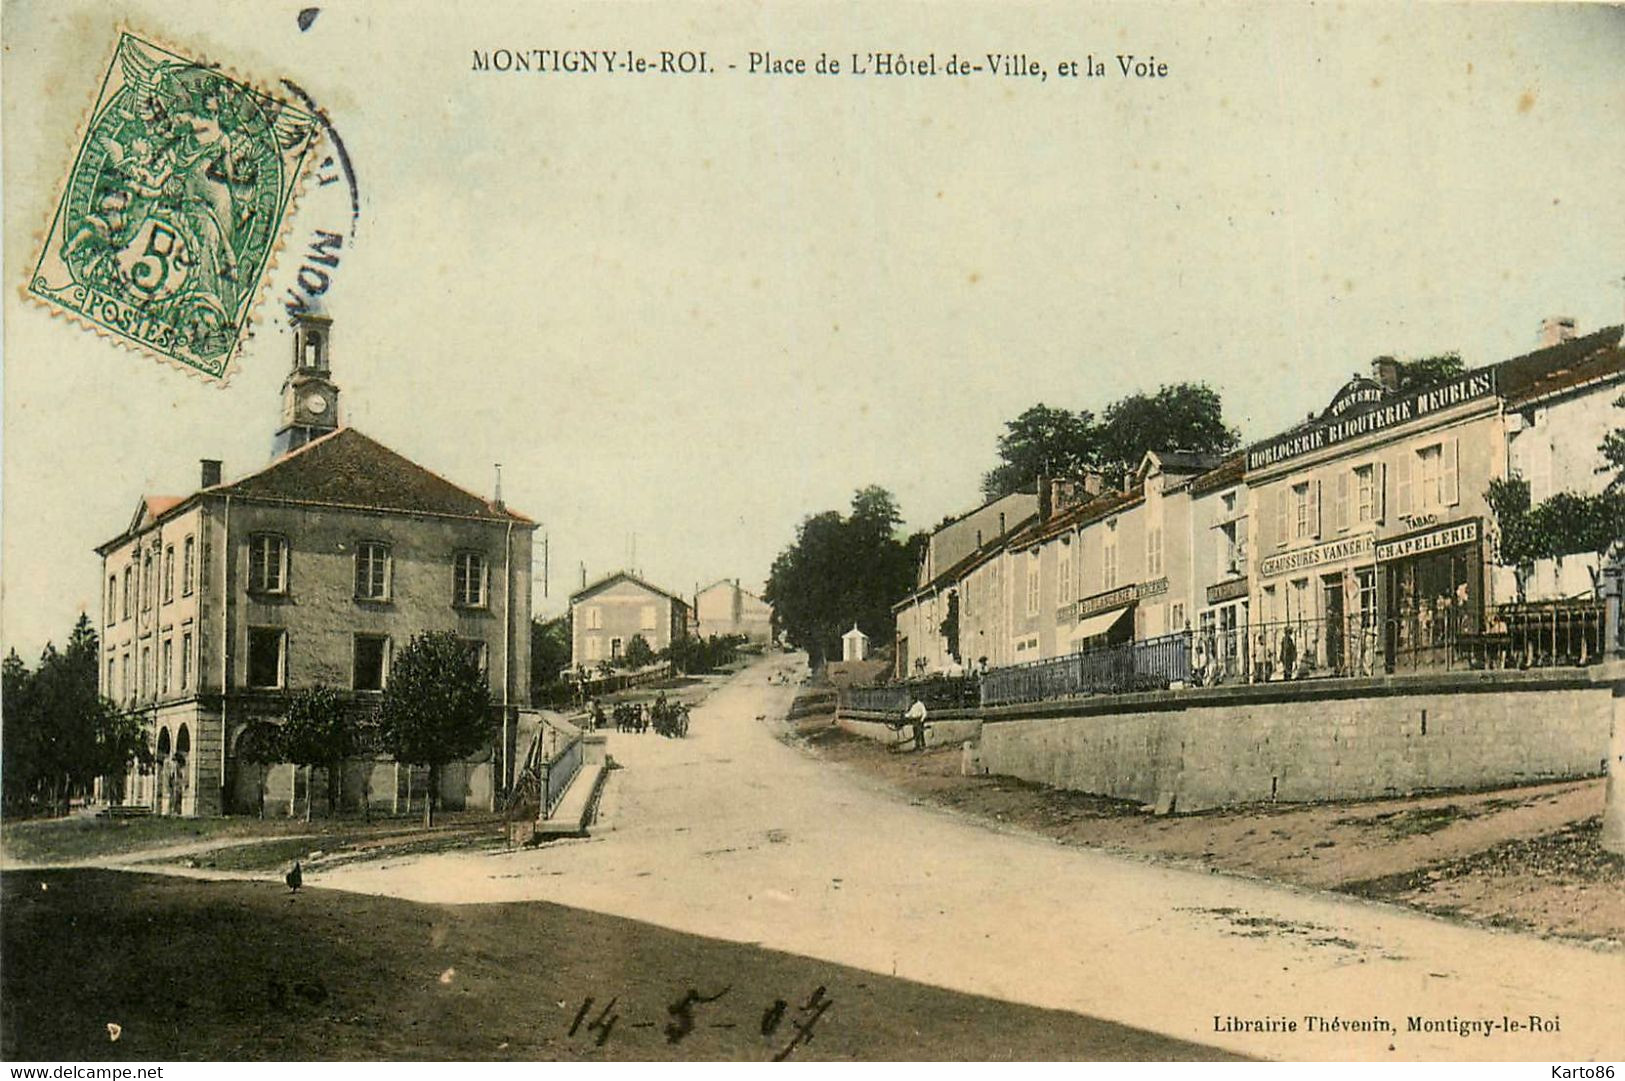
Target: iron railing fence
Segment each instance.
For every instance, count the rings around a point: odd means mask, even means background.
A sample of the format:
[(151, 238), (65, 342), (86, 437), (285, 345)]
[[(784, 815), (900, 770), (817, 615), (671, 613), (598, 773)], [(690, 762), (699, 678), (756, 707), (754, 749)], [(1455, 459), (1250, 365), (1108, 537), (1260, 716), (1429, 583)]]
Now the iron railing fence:
[(1147, 640), (1101, 647), (1059, 657), (992, 669), (983, 674), (841, 690), (841, 707), (902, 714), (919, 697), (930, 710), (1025, 703), (1080, 696), (1164, 689), (1180, 684), (1200, 687), (1326, 678), (1353, 678), (1426, 672), (1587, 666), (1604, 658), (1609, 638), (1607, 609), (1602, 601), (1574, 600), (1495, 606), (1484, 614), (1465, 604), (1440, 604), (1390, 619), (1364, 614), (1247, 623), (1233, 628), (1203, 627)]
[(579, 737), (570, 738), (564, 747), (541, 766), (539, 789), (540, 817), (546, 818), (551, 816), (582, 766), (584, 741)]
[(988, 706), (1032, 702), (1068, 697), (1164, 689), (1190, 678), (1190, 632), (1179, 632), (1147, 640), (1100, 647), (1056, 658), (989, 670), (981, 679), (981, 705)]
[(940, 710), (974, 708), (981, 704), (978, 676), (937, 676), (910, 682), (869, 687), (852, 687), (839, 690), (838, 700), (842, 707), (876, 712), (904, 713), (917, 698), (932, 712)]
[(1500, 606), (1483, 616), (1465, 605), (1444, 605), (1382, 620), (1360, 615), (1253, 623), (1233, 631), (1195, 631), (1192, 683), (1200, 686), (1335, 677), (1349, 678), (1425, 672), (1586, 666), (1603, 658), (1605, 650), (1605, 608), (1599, 603), (1558, 602), (1549, 604)]

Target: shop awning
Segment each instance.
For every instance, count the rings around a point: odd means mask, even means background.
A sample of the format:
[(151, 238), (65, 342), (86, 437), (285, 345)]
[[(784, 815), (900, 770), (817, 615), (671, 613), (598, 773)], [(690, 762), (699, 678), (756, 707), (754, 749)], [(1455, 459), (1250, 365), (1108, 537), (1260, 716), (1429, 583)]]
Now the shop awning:
[(1129, 612), (1130, 608), (1124, 607), (1109, 612), (1101, 613), (1084, 618), (1071, 635), (1071, 641), (1076, 642), (1107, 633), (1115, 624)]

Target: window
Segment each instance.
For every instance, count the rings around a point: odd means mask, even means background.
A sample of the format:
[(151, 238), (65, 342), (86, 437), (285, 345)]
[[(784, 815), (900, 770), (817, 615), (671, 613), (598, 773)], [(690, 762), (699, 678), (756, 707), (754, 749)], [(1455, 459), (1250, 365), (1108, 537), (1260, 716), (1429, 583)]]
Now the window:
[(389, 547), (383, 543), (364, 541), (357, 545), (355, 560), (355, 597), (364, 600), (383, 601), (389, 599), (391, 559)]
[(173, 544), (166, 546), (163, 564), (163, 604), (173, 603), (174, 597), (175, 563), (175, 552)]
[(354, 639), (353, 662), (353, 688), (358, 691), (382, 691), (386, 684), (390, 650), (388, 636), (357, 634)]
[(1434, 445), (1418, 450), (1416, 495), (1417, 507), (1422, 508), (1439, 505), (1442, 459), (1442, 445)]
[(657, 625), (656, 620), (657, 613), (655, 605), (650, 604), (642, 606), (640, 626), (643, 631), (654, 631)]
[(619, 637), (615, 637), (611, 639), (611, 660), (618, 660), (622, 657), (623, 651), (623, 640)]
[(170, 691), (173, 668), (173, 638), (164, 638), (162, 645), (160, 683), (161, 692), (167, 695)]
[(591, 630), (597, 630), (602, 629), (602, 610), (598, 605), (588, 607), (584, 610), (587, 628)]
[(586, 651), (586, 659), (590, 661), (595, 661), (601, 659), (602, 653), (602, 640), (597, 637), (590, 637), (585, 641)]
[(1292, 508), (1293, 518), (1292, 535), (1294, 539), (1302, 539), (1310, 536), (1309, 521), (1309, 483), (1301, 483), (1292, 486)]
[(116, 700), (117, 696), (114, 685), (115, 675), (115, 659), (110, 656), (107, 660), (105, 683), (102, 688), (103, 697)]
[(183, 543), (182, 584), (182, 596), (190, 596), (193, 592), (196, 567), (195, 554), (195, 540), (193, 536), (187, 535)]
[(1220, 564), (1218, 573), (1222, 577), (1232, 577), (1240, 574), (1239, 546), (1237, 541), (1238, 523), (1229, 522), (1220, 527)]
[(1377, 492), (1375, 480), (1375, 465), (1368, 464), (1354, 469), (1355, 507), (1354, 520), (1356, 524), (1375, 522), (1377, 518)]
[(131, 655), (127, 652), (122, 655), (121, 664), (121, 683), (120, 688), (123, 695), (127, 700), (133, 702), (135, 698), (135, 689), (131, 669)]
[(1377, 620), (1377, 592), (1375, 571), (1369, 568), (1356, 570), (1356, 578), (1358, 586), (1360, 609), (1360, 625), (1362, 629), (1368, 631), (1375, 628)]
[(456, 555), (454, 561), (454, 604), (461, 607), (483, 608), (486, 603), (486, 563), (482, 554), (470, 552), (461, 552)]
[(150, 646), (143, 646), (140, 651), (139, 696), (144, 699), (150, 695), (152, 682), (151, 675), (152, 651)]
[(1146, 576), (1148, 580), (1162, 577), (1163, 555), (1162, 541), (1163, 533), (1161, 526), (1147, 530), (1147, 571)]
[(275, 534), (257, 534), (250, 537), (249, 548), (249, 575), (248, 590), (255, 592), (276, 594), (285, 592), (287, 581), (287, 547), (285, 539)]
[(1057, 604), (1064, 604), (1076, 598), (1073, 591), (1072, 570), (1072, 561), (1070, 552), (1066, 552), (1061, 556), (1059, 562), (1058, 591)]
[(1408, 511), (1402, 507), (1401, 513), (1414, 513), (1432, 508), (1450, 506), (1459, 503), (1458, 440), (1450, 439), (1418, 449), (1412, 464), (1414, 491), (1411, 495), (1412, 504)]
[[(464, 644), (466, 657), (469, 664), (483, 674), (487, 669), (487, 652), (486, 643), (482, 640), (466, 640)], [(616, 639), (617, 649), (620, 640)]]
[(122, 598), (122, 618), (126, 619), (130, 618), (132, 611), (132, 578), (134, 566), (133, 564), (126, 567), (123, 573)]
[(1301, 578), (1290, 581), (1287, 619), (1302, 621), (1312, 617), (1312, 599), (1309, 578)]
[(154, 575), (154, 560), (153, 553), (149, 551), (145, 555), (142, 562), (140, 590), (141, 611), (146, 612), (151, 610), (153, 597)]
[(118, 619), (117, 596), (117, 575), (110, 575), (108, 583), (107, 599), (105, 609), (105, 622), (110, 625)]
[(1103, 556), (1102, 587), (1103, 591), (1115, 588), (1117, 584), (1117, 548), (1115, 536), (1106, 540), (1103, 546)]
[(1029, 553), (1026, 581), (1026, 600), (1027, 612), (1029, 616), (1037, 614), (1040, 604), (1040, 553), (1036, 550)]
[(179, 686), (181, 690), (187, 690), (191, 685), (193, 640), (193, 636), (190, 632), (183, 634), (182, 638), (180, 679)]
[(1175, 633), (1188, 629), (1185, 613), (1185, 605), (1181, 602), (1172, 603), (1169, 631)]
[(248, 685), (252, 688), (266, 689), (283, 687), (285, 679), (285, 633), (279, 628), (250, 628), (248, 635)]

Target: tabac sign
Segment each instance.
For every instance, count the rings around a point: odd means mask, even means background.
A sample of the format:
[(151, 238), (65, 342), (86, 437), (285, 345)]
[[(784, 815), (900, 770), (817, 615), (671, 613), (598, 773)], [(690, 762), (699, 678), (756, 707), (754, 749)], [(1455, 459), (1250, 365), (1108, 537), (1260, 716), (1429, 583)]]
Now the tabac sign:
[(1430, 531), (1380, 543), (1376, 547), (1375, 557), (1378, 561), (1385, 562), (1409, 557), (1440, 549), (1475, 543), (1480, 539), (1480, 522), (1477, 518), (1451, 524)]
[(1424, 390), (1370, 404), (1362, 401), (1341, 404), (1363, 406), (1337, 414), (1310, 427), (1254, 445), (1247, 452), (1247, 470), (1252, 471), (1413, 420), (1495, 392), (1494, 369), (1484, 369), (1466, 374)]

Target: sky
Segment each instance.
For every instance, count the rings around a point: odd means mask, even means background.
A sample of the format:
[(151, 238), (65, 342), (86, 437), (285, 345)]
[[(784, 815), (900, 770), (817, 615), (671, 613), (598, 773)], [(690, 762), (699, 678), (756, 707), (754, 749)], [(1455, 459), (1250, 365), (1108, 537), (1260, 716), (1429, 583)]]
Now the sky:
[[(342, 4), (299, 29), (296, 4), (10, 2), (4, 6), (4, 421), (0, 501), (0, 644), (31, 656), (98, 601), (98, 544), (121, 532), (141, 496), (195, 490), (199, 457), (223, 458), (228, 480), (266, 465), (291, 348), (279, 303), (316, 228), (346, 235), (325, 301), (344, 421), (468, 488), (488, 495), (500, 461), (506, 502), (541, 522), (550, 558), (545, 595), (539, 543), (535, 612), (559, 612), (580, 582), (632, 565), (679, 593), (727, 576), (758, 590), (800, 521), (875, 483), (894, 492), (911, 529), (974, 506), (1004, 423), (1034, 403), (1096, 410), (1128, 393), (1182, 380), (1206, 380), (1249, 442), (1317, 412), (1371, 357), (1457, 350), (1473, 365), (1528, 352), (1543, 316), (1573, 315), (1582, 332), (1625, 321), (1625, 10), (1593, 6), (1342, 6), (966, 4)], [(353, 222), (344, 184), (306, 186), (233, 378), (218, 387), (126, 350), (23, 301), (21, 293), (121, 23), (269, 85), (290, 78), (327, 111), (353, 162), (362, 211)], [(1018, 53), (1045, 66), (1047, 78), (750, 75), (751, 50), (807, 60), (900, 50), (912, 57)], [(705, 49), (711, 72), (693, 77), (474, 71), (474, 52), (504, 48)], [(1117, 55), (1156, 56), (1168, 75), (1137, 80), (1117, 75)], [(1108, 76), (1064, 79), (1058, 62), (1105, 60)]]

